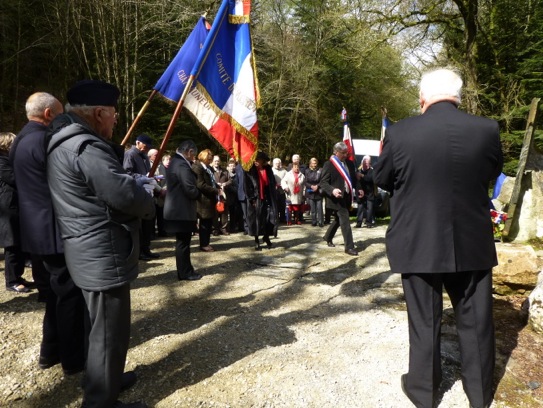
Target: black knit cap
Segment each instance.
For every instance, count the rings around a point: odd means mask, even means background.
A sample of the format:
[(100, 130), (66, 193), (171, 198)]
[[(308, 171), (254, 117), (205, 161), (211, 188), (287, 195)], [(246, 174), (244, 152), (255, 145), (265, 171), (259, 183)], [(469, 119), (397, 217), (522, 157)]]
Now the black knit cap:
[(120, 94), (119, 89), (115, 86), (106, 82), (98, 80), (83, 80), (76, 83), (67, 93), (67, 99), (70, 105), (104, 106), (109, 106), (116, 107), (118, 98)]
[(153, 143), (152, 138), (145, 134), (141, 134), (137, 136), (136, 141), (138, 141), (144, 144), (148, 147), (151, 148)]
[(270, 160), (269, 156), (265, 153), (261, 151), (258, 151), (256, 156), (255, 160), (263, 160), (264, 162), (268, 162)]

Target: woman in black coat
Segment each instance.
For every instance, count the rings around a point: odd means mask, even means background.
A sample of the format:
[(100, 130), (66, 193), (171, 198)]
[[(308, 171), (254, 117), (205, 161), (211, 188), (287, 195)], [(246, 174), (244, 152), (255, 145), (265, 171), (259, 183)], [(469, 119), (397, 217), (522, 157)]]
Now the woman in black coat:
[(198, 154), (198, 160), (194, 162), (192, 169), (196, 176), (196, 185), (201, 194), (198, 198), (197, 203), (197, 212), (199, 220), (199, 233), (200, 249), (205, 252), (211, 252), (215, 250), (210, 245), (210, 238), (212, 229), (213, 221), (216, 215), (216, 208), (217, 198), (221, 190), (216, 184), (213, 175), (212, 171), (209, 166), (213, 158), (213, 154), (208, 148)]
[(269, 164), (269, 158), (264, 152), (258, 152), (254, 164), (248, 172), (245, 172), (245, 180), (244, 185), (248, 203), (247, 206), (247, 222), (250, 235), (255, 237), (255, 250), (261, 250), (259, 236), (263, 235), (263, 241), (270, 249), (272, 246), (269, 236), (274, 233), (274, 228), (277, 222), (277, 210), (276, 181), (272, 170)]
[(23, 253), (20, 248), (19, 220), (18, 209), (17, 196), (14, 173), (9, 160), (9, 150), (15, 138), (14, 133), (0, 133), (0, 247), (4, 247), (5, 267), (5, 275), (6, 289), (12, 291), (19, 293), (24, 293), (29, 292), (29, 288), (25, 285), (26, 281), (22, 277), (24, 270), (25, 258)]

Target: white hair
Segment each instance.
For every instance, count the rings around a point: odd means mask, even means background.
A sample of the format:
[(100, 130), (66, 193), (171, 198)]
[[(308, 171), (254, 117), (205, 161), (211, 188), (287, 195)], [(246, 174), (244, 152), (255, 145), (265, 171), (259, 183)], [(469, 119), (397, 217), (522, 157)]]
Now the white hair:
[(27, 118), (36, 117), (42, 118), (44, 116), (44, 112), (47, 108), (51, 109), (59, 102), (54, 96), (48, 93), (42, 92), (37, 92), (29, 97), (26, 102), (25, 107)]
[(440, 68), (423, 74), (420, 83), (420, 98), (429, 101), (434, 101), (442, 99), (452, 99), (456, 100), (458, 104), (461, 102), (461, 92), (463, 84), (461, 77), (453, 70), (444, 68)]

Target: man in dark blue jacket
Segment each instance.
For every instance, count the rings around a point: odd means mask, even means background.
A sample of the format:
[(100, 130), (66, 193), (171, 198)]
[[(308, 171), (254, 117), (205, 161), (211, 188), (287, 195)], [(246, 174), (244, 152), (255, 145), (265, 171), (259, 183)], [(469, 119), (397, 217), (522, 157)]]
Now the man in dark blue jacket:
[[(150, 161), (148, 155), (149, 150), (152, 146), (152, 138), (145, 134), (141, 134), (137, 136), (135, 145), (127, 151), (124, 156), (123, 166), (127, 172), (135, 178), (146, 177), (150, 170)], [(158, 254), (151, 252), (150, 246), (155, 224), (154, 220), (142, 220), (140, 232), (140, 259), (146, 261), (153, 259), (159, 258)]]
[(40, 350), (39, 365), (44, 370), (61, 362), (65, 374), (74, 374), (83, 370), (85, 361), (85, 344), (84, 321), (88, 317), (80, 289), (75, 286), (65, 262), (64, 251), (54, 213), (46, 173), (45, 137), (47, 126), (55, 117), (63, 112), (62, 104), (52, 95), (41, 91), (30, 96), (25, 104), (28, 121), (18, 135), (10, 152), (10, 159), (13, 165), (18, 191), (22, 250), (32, 255), (32, 267), (34, 279), (38, 287), (40, 299), (46, 304), (43, 326), (43, 337)]

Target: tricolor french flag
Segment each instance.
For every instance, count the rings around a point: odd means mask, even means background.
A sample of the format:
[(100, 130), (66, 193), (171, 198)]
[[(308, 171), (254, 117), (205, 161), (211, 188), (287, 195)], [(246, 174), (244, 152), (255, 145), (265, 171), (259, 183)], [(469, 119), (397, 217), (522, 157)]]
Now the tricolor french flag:
[(389, 120), (387, 115), (386, 114), (386, 110), (384, 110), (384, 113), (382, 119), (382, 124), (381, 133), (379, 150), (379, 154), (382, 152), (383, 146), (386, 130), (389, 125)]
[(187, 96), (184, 106), (207, 132), (219, 142), (233, 158), (240, 162), (243, 167), (248, 170), (254, 161), (258, 147), (258, 127), (256, 110), (260, 103), (249, 23), (250, 0), (224, 0), (220, 8), (191, 74), (196, 78), (194, 87)]
[(351, 136), (348, 120), (347, 110), (344, 107), (341, 113), (341, 119), (344, 125), (343, 142), (347, 145), (349, 153), (347, 159), (351, 160), (354, 163), (356, 163), (355, 153), (354, 151), (354, 147)]

